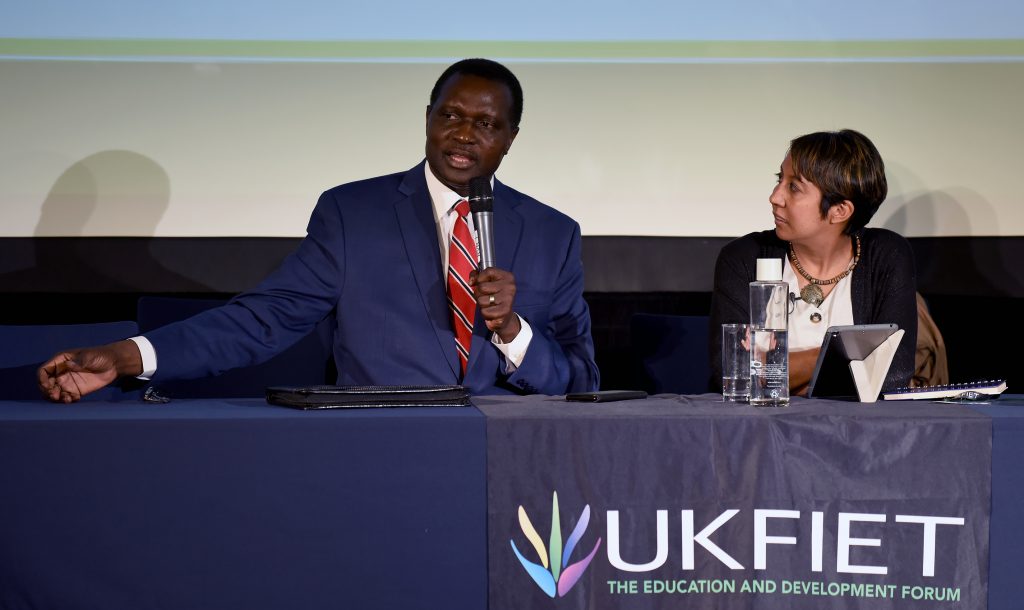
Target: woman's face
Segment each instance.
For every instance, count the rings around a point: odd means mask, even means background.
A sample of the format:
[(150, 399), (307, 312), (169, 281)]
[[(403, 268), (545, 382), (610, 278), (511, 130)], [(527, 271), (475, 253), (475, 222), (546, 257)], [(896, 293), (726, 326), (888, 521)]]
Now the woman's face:
[(784, 241), (797, 242), (819, 236), (822, 230), (829, 226), (828, 221), (822, 217), (821, 210), (822, 193), (818, 187), (793, 172), (791, 157), (787, 154), (781, 165), (777, 183), (769, 199), (772, 206), (777, 236)]

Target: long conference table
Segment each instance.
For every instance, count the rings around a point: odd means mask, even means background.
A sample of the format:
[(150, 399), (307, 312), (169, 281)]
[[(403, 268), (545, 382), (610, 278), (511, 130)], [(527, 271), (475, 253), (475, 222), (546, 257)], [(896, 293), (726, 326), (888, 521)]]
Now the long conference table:
[(254, 400), (180, 400), (165, 404), (0, 402), (0, 609), (369, 609), (638, 608), (1020, 608), (1024, 590), (1018, 567), (1024, 565), (1024, 396), (1004, 397), (987, 405), (859, 403), (796, 399), (789, 408), (768, 410), (722, 404), (719, 397), (659, 395), (645, 400), (598, 404), (567, 403), (559, 397), (479, 397), (471, 408), (297, 411)]

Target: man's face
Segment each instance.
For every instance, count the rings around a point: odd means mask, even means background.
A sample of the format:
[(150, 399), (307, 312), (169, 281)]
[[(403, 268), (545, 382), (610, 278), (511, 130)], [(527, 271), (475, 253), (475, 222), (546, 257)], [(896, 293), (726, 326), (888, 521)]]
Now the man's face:
[(469, 194), (468, 186), (470, 179), (479, 176), (491, 176), (496, 171), (518, 132), (510, 123), (512, 96), (504, 84), (475, 76), (455, 74), (445, 82), (435, 103), (427, 107), (426, 120), (426, 158), (432, 172), (440, 181), (464, 197)]

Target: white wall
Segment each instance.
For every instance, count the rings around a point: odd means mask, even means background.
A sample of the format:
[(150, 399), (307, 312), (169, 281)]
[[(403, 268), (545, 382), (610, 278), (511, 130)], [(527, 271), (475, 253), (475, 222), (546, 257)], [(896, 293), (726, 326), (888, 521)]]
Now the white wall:
[(725, 0), (717, 2), (638, 0), (627, 7), (603, 0), (558, 3), (524, 0), (511, 12), (506, 4), (478, 3), (472, 10), (440, 11), (433, 5), (386, 0), (369, 4), (319, 0), (271, 1), (40, 0), (0, 6), (0, 236), (99, 235), (210, 236), (300, 236), (319, 191), (346, 181), (408, 169), (422, 158), (425, 104), (435, 78), (454, 57), (481, 56), (500, 58), (519, 75), (527, 96), (522, 132), (498, 174), (501, 179), (575, 216), (589, 235), (732, 236), (771, 225), (767, 198), (789, 139), (811, 131), (851, 127), (873, 138), (887, 163), (891, 195), (873, 222), (911, 235), (1024, 235), (1024, 212), (1018, 184), (1024, 138), (1024, 4), (1016, 0), (984, 0), (968, 4), (951, 0), (865, 0), (852, 7), (809, 0)]
[[(889, 226), (910, 235), (1024, 235), (1019, 175), (1024, 166), (1024, 128), (1019, 101), (1024, 98), (1024, 63), (787, 63), (723, 64), (510, 63), (527, 91), (522, 131), (498, 177), (580, 219), (585, 234), (728, 236), (770, 226), (767, 197), (789, 139), (812, 130), (858, 128), (875, 141), (887, 163), (891, 195), (872, 224)], [(318, 192), (337, 183), (410, 168), (422, 157), (424, 112), (430, 87), (444, 64), (340, 63), (175, 63), (60, 61), (0, 63), (0, 235), (300, 236)]]

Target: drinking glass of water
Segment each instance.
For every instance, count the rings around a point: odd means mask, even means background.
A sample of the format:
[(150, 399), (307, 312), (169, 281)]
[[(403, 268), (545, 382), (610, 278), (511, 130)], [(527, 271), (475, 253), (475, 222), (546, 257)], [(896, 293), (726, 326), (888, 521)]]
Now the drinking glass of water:
[(727, 402), (748, 402), (750, 397), (750, 337), (748, 324), (722, 324), (722, 377), (723, 399)]

